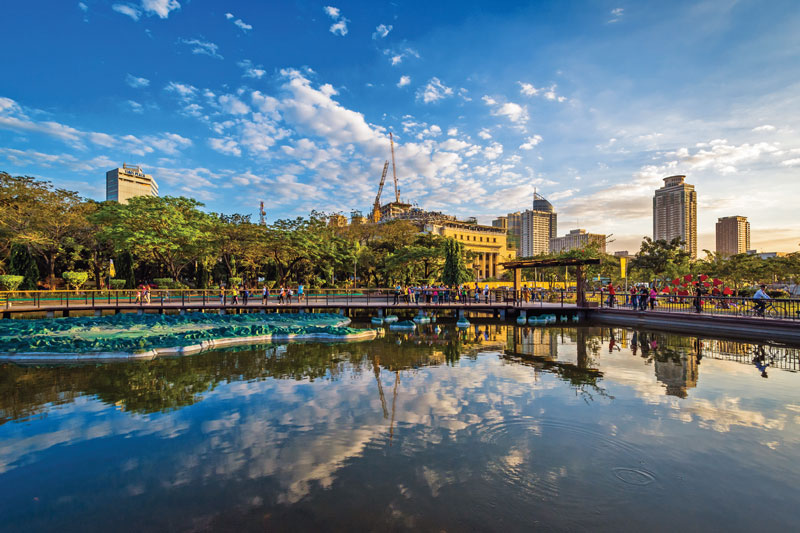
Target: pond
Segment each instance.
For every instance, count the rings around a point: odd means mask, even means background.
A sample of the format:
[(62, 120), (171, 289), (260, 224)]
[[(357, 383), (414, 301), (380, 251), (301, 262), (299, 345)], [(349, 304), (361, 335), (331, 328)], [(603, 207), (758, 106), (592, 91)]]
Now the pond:
[(31, 367), (6, 364), (0, 367), (0, 530), (140, 531), (145, 530), (482, 530), (527, 531), (536, 526), (548, 529), (773, 530), (796, 528), (796, 483), (800, 476), (800, 379), (797, 348), (683, 336), (614, 327), (520, 328), (487, 323), (464, 331), (428, 326), (414, 334), (389, 334), (373, 341), (344, 344), (301, 343), (264, 345), (142, 362)]

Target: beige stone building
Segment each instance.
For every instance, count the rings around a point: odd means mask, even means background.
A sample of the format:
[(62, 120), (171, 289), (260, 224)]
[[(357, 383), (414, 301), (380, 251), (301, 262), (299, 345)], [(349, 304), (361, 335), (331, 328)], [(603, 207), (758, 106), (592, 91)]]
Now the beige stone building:
[(122, 204), (127, 204), (130, 198), (138, 196), (158, 196), (158, 187), (156, 181), (151, 175), (145, 174), (141, 167), (132, 165), (123, 164), (123, 167), (110, 170), (106, 173), (106, 201), (116, 201)]
[(716, 251), (721, 255), (726, 257), (747, 252), (750, 248), (750, 224), (744, 216), (730, 216), (728, 217), (719, 218), (716, 224)]
[(454, 221), (443, 220), (424, 225), (424, 231), (433, 234), (454, 239), (462, 243), (467, 251), (475, 254), (474, 260), (466, 265), (474, 270), (477, 280), (483, 280), (489, 278), (498, 278), (505, 270), (498, 264), (513, 259), (513, 252), (508, 249), (507, 242), (507, 235), (505, 230), (497, 227)]
[(683, 247), (693, 258), (697, 258), (697, 194), (693, 185), (685, 183), (685, 175), (677, 175), (664, 178), (664, 186), (656, 190), (653, 200), (653, 235), (655, 240), (665, 240), (669, 241), (679, 236), (685, 243)]
[(600, 252), (606, 254), (606, 236), (601, 234), (592, 234), (588, 233), (583, 229), (576, 229), (563, 236), (550, 239), (550, 252), (555, 253), (578, 249), (586, 248), (590, 244), (596, 244), (599, 248)]

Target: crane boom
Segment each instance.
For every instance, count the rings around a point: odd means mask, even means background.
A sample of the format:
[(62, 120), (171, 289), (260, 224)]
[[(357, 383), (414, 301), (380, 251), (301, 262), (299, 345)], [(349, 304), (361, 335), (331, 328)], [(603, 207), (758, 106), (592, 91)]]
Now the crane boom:
[(393, 136), (390, 131), (390, 144), (392, 160), (393, 177), (394, 181), (395, 194), (396, 202), (398, 203), (400, 202), (399, 195), (398, 185), (396, 172), (395, 159), (393, 144)]
[(372, 215), (373, 222), (380, 222), (380, 199), (381, 195), (388, 169), (389, 162), (386, 160), (382, 173), (380, 183), (377, 195), (374, 203)]

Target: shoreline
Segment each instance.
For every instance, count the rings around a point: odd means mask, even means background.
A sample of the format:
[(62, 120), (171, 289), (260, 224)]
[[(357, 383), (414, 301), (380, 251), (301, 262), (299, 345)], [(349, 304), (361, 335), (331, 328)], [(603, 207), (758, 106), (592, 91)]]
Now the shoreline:
[(379, 332), (375, 330), (365, 330), (360, 332), (343, 335), (335, 335), (326, 333), (281, 334), (245, 337), (233, 337), (207, 340), (193, 345), (156, 348), (140, 352), (90, 352), (84, 353), (36, 352), (0, 353), (0, 362), (23, 362), (27, 363), (36, 362), (46, 363), (57, 362), (103, 362), (141, 360), (150, 360), (160, 357), (191, 355), (219, 348), (241, 345), (280, 341), (288, 342), (302, 340), (312, 340), (324, 342), (346, 342), (370, 340), (376, 338)]

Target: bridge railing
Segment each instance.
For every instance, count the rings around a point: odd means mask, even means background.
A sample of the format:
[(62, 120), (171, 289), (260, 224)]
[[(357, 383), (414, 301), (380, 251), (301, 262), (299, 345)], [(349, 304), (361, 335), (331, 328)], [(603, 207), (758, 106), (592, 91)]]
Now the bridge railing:
[(642, 311), (694, 313), (723, 316), (791, 320), (800, 321), (800, 299), (786, 298), (763, 300), (758, 300), (748, 297), (703, 295), (698, 301), (694, 296), (665, 295), (661, 294), (654, 299), (639, 297), (634, 298), (629, 294), (617, 294), (612, 297), (606, 293), (599, 305), (606, 308), (613, 307), (625, 309), (633, 309)]

